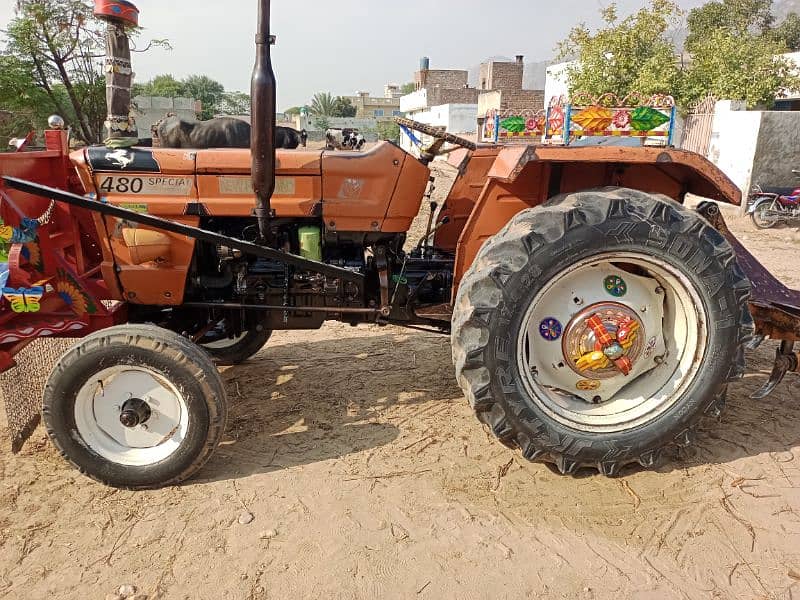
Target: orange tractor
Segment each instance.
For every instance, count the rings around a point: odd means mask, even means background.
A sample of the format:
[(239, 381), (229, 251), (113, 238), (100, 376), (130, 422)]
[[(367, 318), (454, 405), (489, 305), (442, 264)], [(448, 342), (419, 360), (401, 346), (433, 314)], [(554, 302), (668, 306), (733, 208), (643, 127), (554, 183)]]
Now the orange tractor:
[[(114, 486), (137, 489), (175, 484), (193, 475), (209, 457), (224, 433), (226, 393), (214, 363), (237, 364), (257, 352), (276, 329), (318, 329), (326, 320), (399, 325), (451, 334), (456, 378), (478, 416), (507, 447), (519, 448), (526, 459), (548, 461), (565, 475), (587, 466), (611, 476), (628, 464), (656, 465), (664, 447), (689, 444), (700, 419), (721, 414), (729, 382), (744, 374), (744, 348), (768, 337), (782, 342), (765, 395), (799, 365), (793, 344), (800, 339), (800, 294), (781, 285), (729, 234), (716, 203), (703, 203), (695, 212), (682, 205), (687, 193), (738, 205), (742, 194), (721, 172), (701, 156), (669, 147), (580, 147), (564, 144), (520, 145), (476, 144), (408, 120), (401, 124), (432, 139), (419, 159), (384, 141), (362, 153), (274, 150), (275, 82), (270, 59), (269, 0), (260, 0), (257, 62), (253, 79), (253, 149), (179, 150), (112, 145), (67, 152), (67, 132), (56, 127), (46, 132), (47, 150), (0, 155), (3, 237), (13, 243), (0, 318), (0, 368), (13, 368), (15, 355), (37, 336), (82, 337), (55, 365), (44, 391), (43, 414), (48, 433), (65, 458), (90, 477)], [(459, 175), (423, 240), (408, 252), (405, 237), (427, 191), (430, 160), (446, 151)]]

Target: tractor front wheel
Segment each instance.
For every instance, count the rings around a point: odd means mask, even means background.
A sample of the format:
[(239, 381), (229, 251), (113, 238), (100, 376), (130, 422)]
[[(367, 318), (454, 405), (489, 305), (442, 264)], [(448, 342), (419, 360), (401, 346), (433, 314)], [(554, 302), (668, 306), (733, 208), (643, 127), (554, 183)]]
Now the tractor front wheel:
[(520, 212), (499, 234), (487, 241), (461, 283), (452, 320), (453, 354), (458, 381), (482, 422), (506, 445), (521, 448), (526, 459), (552, 462), (564, 475), (589, 466), (611, 477), (629, 462), (653, 467), (667, 445), (688, 446), (698, 421), (705, 415), (718, 416), (723, 408), (727, 385), (744, 371), (744, 345), (753, 331), (748, 305), (750, 284), (736, 263), (734, 251), (724, 238), (701, 217), (668, 198), (619, 187), (562, 195), (539, 207)]
[(124, 325), (103, 330), (86, 337), (63, 355), (50, 374), (44, 393), (43, 417), (50, 438), (64, 457), (84, 474), (104, 484), (124, 489), (152, 489), (176, 484), (195, 474), (211, 456), (223, 434), (227, 411), (225, 390), (217, 369), (207, 354), (192, 342), (173, 332), (150, 325)]

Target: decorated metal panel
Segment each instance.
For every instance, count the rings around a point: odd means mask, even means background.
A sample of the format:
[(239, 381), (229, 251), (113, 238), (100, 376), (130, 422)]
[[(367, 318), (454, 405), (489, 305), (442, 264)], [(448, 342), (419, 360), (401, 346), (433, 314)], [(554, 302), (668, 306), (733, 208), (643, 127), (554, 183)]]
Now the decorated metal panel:
[(545, 134), (546, 112), (542, 110), (536, 111), (532, 110), (516, 111), (502, 111), (492, 110), (487, 115), (483, 126), (482, 137), (484, 141), (494, 142), (517, 138), (540, 138)]
[(661, 139), (664, 145), (671, 145), (675, 120), (675, 104), (672, 97), (663, 95), (647, 96), (631, 94), (621, 99), (613, 94), (604, 94), (598, 97), (593, 97), (586, 94), (579, 94), (570, 99), (562, 97), (552, 99), (546, 111), (491, 111), (487, 114), (481, 133), (482, 140), (488, 142), (510, 141), (516, 139), (520, 141), (541, 142), (553, 144), (568, 144), (576, 139), (592, 137), (624, 137)]
[(599, 137), (661, 138), (665, 145), (671, 145), (676, 115), (675, 102), (671, 96), (661, 95), (647, 96), (633, 93), (621, 99), (610, 93), (595, 97), (585, 94), (577, 94), (568, 103), (564, 98), (555, 99), (548, 108), (546, 142), (568, 144), (578, 138)]

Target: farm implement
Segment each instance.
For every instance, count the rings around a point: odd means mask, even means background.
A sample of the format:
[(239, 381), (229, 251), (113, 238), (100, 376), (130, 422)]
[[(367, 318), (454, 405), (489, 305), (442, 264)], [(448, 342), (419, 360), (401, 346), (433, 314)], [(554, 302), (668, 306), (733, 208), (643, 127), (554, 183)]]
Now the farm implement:
[[(112, 93), (107, 145), (68, 151), (69, 133), (56, 118), (45, 135), (45, 150), (0, 154), (2, 237), (11, 247), (0, 315), (0, 369), (25, 368), (14, 360), (32, 341), (45, 338), (80, 338), (58, 361), (46, 382), (41, 412), (50, 438), (66, 459), (87, 475), (112, 486), (139, 489), (175, 484), (197, 473), (223, 436), (227, 409), (225, 390), (215, 364), (237, 364), (259, 351), (274, 330), (320, 328), (325, 321), (390, 324), (451, 334), (456, 377), (477, 416), (506, 445), (520, 450), (526, 459), (550, 462), (564, 475), (589, 467), (611, 477), (631, 463), (653, 468), (668, 446), (691, 444), (698, 421), (721, 414), (729, 382), (744, 374), (744, 349), (768, 338), (782, 342), (771, 379), (759, 395), (765, 396), (799, 365), (793, 344), (800, 340), (800, 294), (777, 281), (728, 231), (717, 205), (707, 201), (694, 212), (683, 205), (687, 193), (738, 206), (742, 193), (702, 156), (666, 146), (579, 147), (573, 141), (615, 128), (633, 138), (652, 137), (653, 125), (668, 142), (660, 105), (636, 112), (639, 127), (602, 105), (588, 115), (570, 108), (569, 133), (534, 145), (506, 145), (494, 140), (478, 144), (413, 121), (400, 120), (424, 145), (419, 159), (384, 141), (361, 153), (274, 149), (275, 81), (271, 66), (270, 1), (260, 0), (252, 99), (252, 149), (186, 149), (139, 147), (125, 108)], [(407, 234), (426, 194), (432, 160), (443, 153), (459, 172), (452, 190), (419, 244), (407, 251)], [(128, 1), (98, 1), (98, 14), (109, 21), (109, 35), (119, 37), (138, 15)], [(123, 43), (110, 47), (108, 84), (116, 91), (129, 68)], [(594, 127), (610, 113), (612, 123)]]

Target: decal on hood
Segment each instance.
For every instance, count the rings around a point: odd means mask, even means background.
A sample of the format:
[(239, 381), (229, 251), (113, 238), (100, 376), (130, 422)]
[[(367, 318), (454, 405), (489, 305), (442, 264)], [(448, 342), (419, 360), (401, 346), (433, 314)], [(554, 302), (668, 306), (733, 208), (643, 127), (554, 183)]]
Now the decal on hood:
[(153, 154), (152, 150), (146, 149), (115, 149), (103, 147), (90, 147), (87, 152), (89, 165), (94, 172), (117, 172), (124, 171), (131, 172), (160, 173), (161, 169)]

